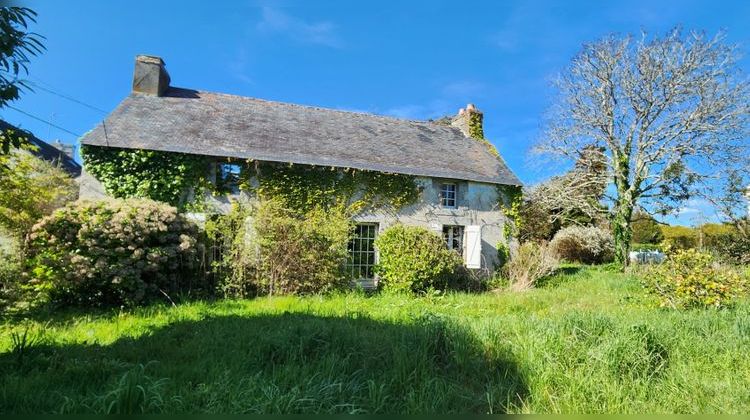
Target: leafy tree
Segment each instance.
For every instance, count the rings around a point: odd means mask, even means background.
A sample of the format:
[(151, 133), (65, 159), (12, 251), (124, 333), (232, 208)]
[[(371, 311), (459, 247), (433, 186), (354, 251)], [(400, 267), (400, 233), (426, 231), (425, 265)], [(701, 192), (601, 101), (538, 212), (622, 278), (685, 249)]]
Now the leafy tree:
[(596, 42), (586, 45), (556, 82), (560, 97), (550, 112), (546, 140), (538, 144), (537, 151), (575, 160), (580, 150), (590, 147), (602, 147), (612, 187), (610, 219), (616, 246), (616, 260), (623, 265), (627, 264), (633, 230), (631, 222), (634, 208), (647, 206), (665, 214), (709, 184), (717, 171), (747, 164), (748, 149), (746, 137), (750, 112), (750, 83), (739, 74), (737, 46), (726, 44), (722, 32), (710, 39), (700, 32), (685, 36), (680, 29), (674, 29), (662, 37), (608, 36)]
[(637, 244), (659, 244), (664, 238), (660, 224), (650, 215), (648, 213), (641, 211), (636, 211), (633, 216), (632, 221), (633, 236), (632, 237), (632, 243)]
[(76, 198), (77, 186), (74, 180), (61, 168), (26, 152), (16, 151), (10, 154), (6, 166), (0, 166), (0, 228), (20, 240), (30, 231), (32, 226), (40, 219), (59, 207)]
[[(31, 57), (40, 54), (44, 49), (42, 42), (42, 36), (28, 30), (28, 24), (35, 22), (36, 14), (33, 10), (23, 7), (0, 7), (0, 108), (4, 107), (7, 103), (18, 99), (23, 89), (29, 89), (28, 84), (18, 77), (23, 73), (28, 74), (27, 65)], [(0, 155), (7, 155), (12, 147), (17, 148), (26, 143), (26, 138), (19, 133), (7, 129), (4, 133), (0, 133)]]

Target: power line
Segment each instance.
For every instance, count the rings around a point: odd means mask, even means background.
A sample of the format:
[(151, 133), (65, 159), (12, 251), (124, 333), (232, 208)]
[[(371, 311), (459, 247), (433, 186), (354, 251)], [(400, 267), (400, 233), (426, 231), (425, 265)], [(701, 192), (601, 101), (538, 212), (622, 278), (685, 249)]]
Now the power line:
[(15, 107), (11, 105), (5, 105), (5, 106), (27, 116), (31, 118), (47, 124), (50, 126), (60, 130), (77, 137), (81, 137), (81, 135), (73, 132), (55, 124), (36, 116)]
[[(62, 98), (68, 100), (104, 114), (108, 114), (108, 111), (102, 110), (102, 109), (67, 95), (56, 92), (52, 90), (39, 85), (40, 84), (31, 80), (28, 80), (29, 83), (33, 85), (37, 88), (44, 91)], [(41, 82), (49, 86), (52, 86), (46, 83)]]

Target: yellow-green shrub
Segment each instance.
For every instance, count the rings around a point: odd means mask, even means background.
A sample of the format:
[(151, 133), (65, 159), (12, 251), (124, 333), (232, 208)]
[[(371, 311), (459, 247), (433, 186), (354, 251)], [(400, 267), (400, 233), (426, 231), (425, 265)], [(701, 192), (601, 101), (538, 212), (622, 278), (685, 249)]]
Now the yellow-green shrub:
[(256, 276), (256, 288), (259, 293), (268, 294), (305, 294), (326, 292), (346, 286), (347, 280), (343, 269), (348, 255), (347, 248), (352, 229), (351, 223), (344, 210), (343, 206), (326, 208), (316, 207), (302, 214), (296, 212), (285, 207), (280, 200), (268, 200), (261, 203), (253, 217), (253, 248), (257, 251), (254, 270)]
[(379, 261), (375, 268), (380, 280), (379, 284), (384, 290), (398, 292), (415, 292), (436, 289), (444, 290), (458, 277), (462, 261), (458, 253), (448, 249), (442, 237), (424, 228), (398, 224), (389, 228), (375, 239), (375, 246), (379, 253)]
[(677, 308), (708, 307), (724, 307), (729, 305), (737, 298), (747, 293), (748, 287), (747, 279), (741, 274), (730, 268), (716, 264), (710, 254), (700, 252), (693, 249), (679, 250), (675, 253), (663, 264), (651, 267), (646, 273), (642, 281), (647, 290), (657, 296), (662, 306)]

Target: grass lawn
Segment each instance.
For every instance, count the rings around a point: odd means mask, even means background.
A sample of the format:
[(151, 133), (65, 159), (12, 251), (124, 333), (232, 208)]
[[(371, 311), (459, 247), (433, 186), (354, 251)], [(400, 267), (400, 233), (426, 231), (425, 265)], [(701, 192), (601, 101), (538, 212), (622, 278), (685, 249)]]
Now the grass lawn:
[[(450, 412), (750, 412), (750, 303), (727, 310), (668, 311), (653, 307), (634, 278), (589, 267), (560, 276), (543, 288), (522, 293), (435, 296), (419, 298), (349, 294), (325, 297), (277, 297), (238, 301), (202, 302), (96, 314), (66, 313), (38, 317), (32, 321), (4, 320), (0, 329), (0, 412), (217, 412), (280, 413), (306, 412), (403, 413)], [(25, 329), (32, 346), (19, 345)]]

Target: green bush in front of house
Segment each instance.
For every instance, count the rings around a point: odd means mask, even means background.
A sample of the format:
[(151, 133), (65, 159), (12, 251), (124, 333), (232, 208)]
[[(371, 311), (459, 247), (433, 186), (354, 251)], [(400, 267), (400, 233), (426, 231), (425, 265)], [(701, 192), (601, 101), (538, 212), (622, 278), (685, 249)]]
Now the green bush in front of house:
[(254, 234), (254, 249), (257, 250), (256, 270), (258, 291), (263, 294), (300, 294), (321, 293), (345, 287), (348, 283), (344, 270), (348, 254), (347, 248), (352, 232), (352, 225), (342, 206), (326, 208), (316, 207), (301, 215), (284, 207), (279, 200), (262, 201), (254, 216), (253, 226)]
[(461, 277), (462, 260), (458, 253), (448, 249), (443, 239), (439, 235), (421, 227), (406, 226), (398, 224), (389, 228), (374, 241), (379, 254), (379, 261), (375, 268), (375, 272), (379, 275), (381, 287), (387, 291), (400, 292), (418, 292), (433, 289), (443, 290), (454, 285), (455, 281)]
[(197, 289), (203, 287), (200, 262), (203, 255), (200, 230), (196, 224), (188, 220), (172, 206), (145, 199), (109, 199), (101, 201), (83, 201), (70, 204), (56, 211), (33, 227), (26, 244), (27, 258), (24, 287), (36, 302), (48, 300), (56, 303), (89, 306), (106, 306), (133, 305)]
[(284, 206), (282, 200), (270, 199), (252, 203), (234, 201), (230, 213), (216, 217), (206, 223), (206, 230), (213, 253), (212, 271), (214, 276), (217, 294), (224, 297), (238, 298), (261, 295), (322, 293), (347, 287), (348, 281), (343, 270), (347, 257), (347, 247), (352, 231), (352, 225), (342, 206), (335, 206), (325, 209), (317, 207), (301, 214)]
[(729, 306), (736, 300), (748, 293), (748, 280), (742, 274), (731, 268), (717, 264), (711, 254), (701, 252), (694, 249), (676, 251), (665, 263), (657, 265), (647, 271), (642, 281), (644, 287), (658, 298), (661, 306), (676, 308), (712, 307), (719, 308)]

